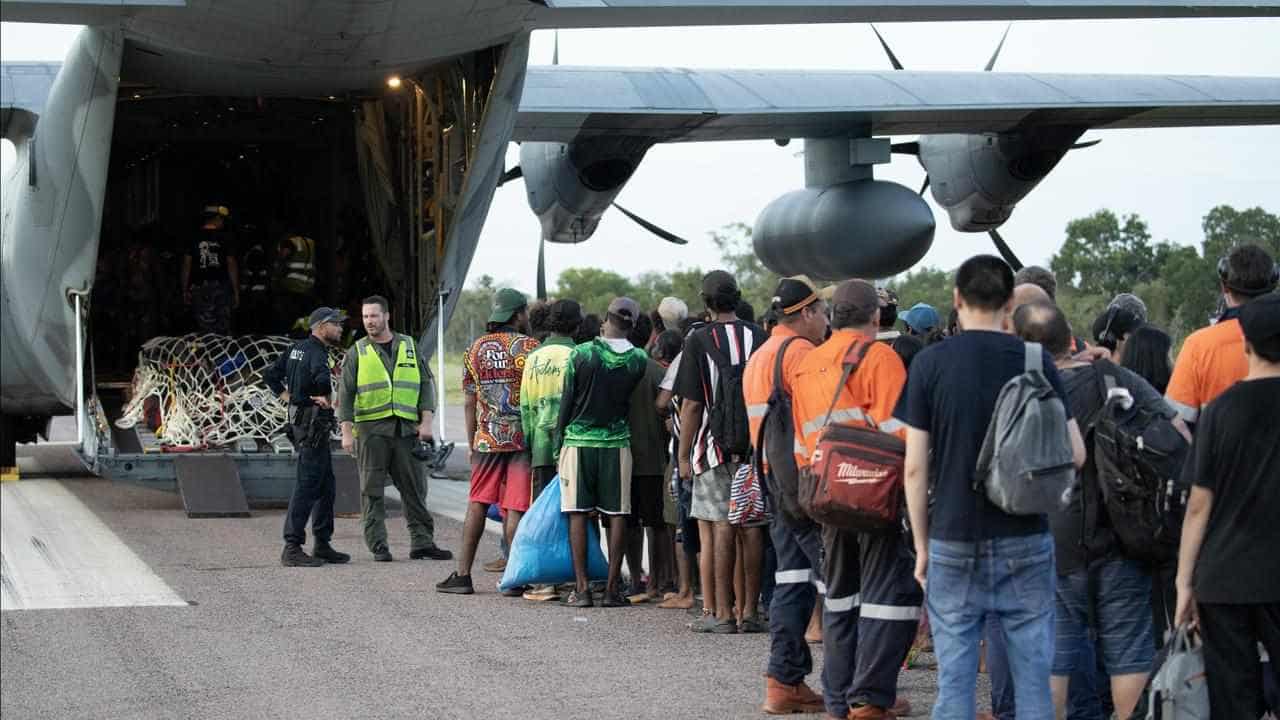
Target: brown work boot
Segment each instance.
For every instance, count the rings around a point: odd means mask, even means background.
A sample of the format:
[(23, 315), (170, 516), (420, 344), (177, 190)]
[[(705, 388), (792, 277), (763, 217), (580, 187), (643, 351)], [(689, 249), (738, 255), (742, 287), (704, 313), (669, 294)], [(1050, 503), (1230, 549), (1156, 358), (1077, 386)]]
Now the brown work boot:
[(796, 685), (786, 685), (766, 675), (766, 695), (762, 710), (768, 714), (812, 713), (821, 712), (825, 709), (823, 699), (808, 687), (803, 681)]
[(847, 716), (847, 720), (896, 720), (896, 715), (891, 711), (878, 706), (870, 705), (863, 705), (859, 707), (850, 709)]

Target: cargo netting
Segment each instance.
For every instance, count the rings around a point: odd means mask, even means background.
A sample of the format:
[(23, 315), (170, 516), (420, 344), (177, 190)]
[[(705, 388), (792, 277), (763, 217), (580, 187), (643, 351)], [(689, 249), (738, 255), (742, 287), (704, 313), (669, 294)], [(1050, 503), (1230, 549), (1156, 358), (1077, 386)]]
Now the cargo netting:
[[(190, 334), (180, 337), (157, 337), (142, 345), (132, 383), (131, 398), (115, 425), (123, 429), (132, 428), (145, 420), (154, 427), (157, 440), (164, 446), (215, 447), (228, 445), (244, 439), (271, 441), (281, 435), (287, 420), (287, 407), (265, 384), (262, 373), (296, 342), (283, 336), (226, 336), (211, 334)], [(336, 390), (343, 351), (338, 348), (329, 348), (334, 369), (333, 383)]]

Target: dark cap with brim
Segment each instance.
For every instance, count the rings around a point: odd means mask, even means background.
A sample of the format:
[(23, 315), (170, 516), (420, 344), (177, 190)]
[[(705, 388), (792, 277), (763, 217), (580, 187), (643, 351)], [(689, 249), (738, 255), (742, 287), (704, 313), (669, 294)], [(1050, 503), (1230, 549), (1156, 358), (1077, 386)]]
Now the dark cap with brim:
[(345, 321), (347, 316), (344, 311), (324, 306), (322, 306), (313, 310), (309, 317), (309, 327), (313, 328), (319, 325), (327, 322), (331, 322), (340, 324)]
[(488, 322), (493, 323), (506, 323), (518, 312), (527, 307), (527, 299), (525, 295), (517, 290), (510, 288), (503, 288), (498, 290), (494, 297)]
[(1280, 295), (1274, 292), (1247, 303), (1241, 308), (1239, 319), (1245, 338), (1251, 343), (1256, 343), (1280, 336)]
[(634, 323), (637, 317), (642, 313), (639, 304), (633, 299), (626, 297), (617, 297), (608, 306), (607, 313), (618, 317), (629, 323)]
[(808, 279), (802, 276), (781, 279), (772, 298), (772, 309), (783, 315), (791, 315), (799, 312), (819, 299), (817, 292)]

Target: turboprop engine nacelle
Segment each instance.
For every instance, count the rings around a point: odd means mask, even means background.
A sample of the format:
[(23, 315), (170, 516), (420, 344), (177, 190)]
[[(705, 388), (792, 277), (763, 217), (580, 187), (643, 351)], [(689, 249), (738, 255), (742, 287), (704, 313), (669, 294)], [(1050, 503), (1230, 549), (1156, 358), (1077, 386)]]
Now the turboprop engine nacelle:
[(866, 178), (822, 187), (811, 187), (786, 194), (767, 205), (757, 220), (752, 235), (755, 253), (769, 269), (783, 276), (804, 274), (815, 280), (834, 281), (857, 277), (869, 278), (886, 277), (906, 270), (923, 258), (932, 243), (935, 223), (931, 209), (917, 193), (897, 183)]
[(932, 196), (947, 212), (954, 230), (964, 232), (981, 232), (995, 229), (1008, 220), (1016, 205), (1053, 169), (1084, 131), (1084, 128), (1069, 126), (1047, 126), (1001, 133), (924, 135), (919, 138), (919, 161), (928, 174)]
[(549, 242), (576, 243), (587, 240), (594, 232), (604, 211), (608, 209), (634, 171), (652, 143), (651, 139), (620, 136), (602, 136), (579, 139), (567, 144), (550, 142), (525, 142), (520, 147), (520, 162), (529, 204), (541, 224), (543, 238)]

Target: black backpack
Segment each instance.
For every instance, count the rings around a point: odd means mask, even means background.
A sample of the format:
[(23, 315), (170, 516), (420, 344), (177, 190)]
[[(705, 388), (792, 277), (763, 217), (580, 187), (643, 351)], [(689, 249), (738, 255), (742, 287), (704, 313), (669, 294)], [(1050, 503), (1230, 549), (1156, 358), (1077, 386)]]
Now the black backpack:
[[(723, 452), (732, 456), (748, 457), (751, 452), (750, 428), (743, 390), (743, 377), (746, 359), (735, 365), (731, 363), (727, 355), (715, 345), (714, 330), (708, 329), (708, 349), (716, 364), (715, 401), (709, 409), (708, 426), (713, 437)], [(726, 328), (727, 333), (734, 333), (734, 328), (729, 324)]]
[(1105, 360), (1093, 364), (1103, 395), (1103, 404), (1092, 427), (1094, 459), (1102, 502), (1123, 554), (1131, 559), (1154, 564), (1163, 564), (1176, 558), (1189, 489), (1182, 481), (1182, 470), (1190, 445), (1168, 418), (1133, 404), (1125, 408), (1124, 398), (1113, 395), (1112, 390), (1118, 388), (1115, 366)]
[[(755, 465), (757, 476), (765, 479), (765, 484), (775, 509), (779, 511), (782, 519), (791, 527), (804, 527), (812, 522), (800, 506), (798, 495), (799, 472), (795, 459), (794, 450), (796, 442), (791, 397), (783, 391), (782, 369), (786, 352), (789, 346), (798, 337), (791, 337), (782, 342), (774, 362), (772, 391), (767, 403), (768, 407), (763, 418), (755, 445)], [(768, 462), (768, 472), (764, 467), (765, 458)]]

